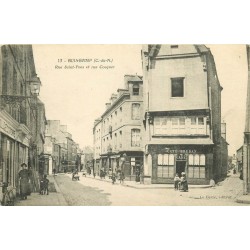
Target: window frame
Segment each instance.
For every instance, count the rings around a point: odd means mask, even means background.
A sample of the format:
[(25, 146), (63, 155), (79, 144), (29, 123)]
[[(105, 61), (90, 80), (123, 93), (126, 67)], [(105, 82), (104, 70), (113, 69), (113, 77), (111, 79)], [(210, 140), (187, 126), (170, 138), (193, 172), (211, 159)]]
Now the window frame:
[[(170, 80), (171, 81), (170, 88), (170, 94), (171, 98), (184, 98), (185, 96), (185, 79), (187, 78), (183, 77), (171, 77)], [(182, 80), (182, 91), (183, 95), (181, 96), (173, 96), (173, 85), (174, 81), (178, 81), (176, 80)]]

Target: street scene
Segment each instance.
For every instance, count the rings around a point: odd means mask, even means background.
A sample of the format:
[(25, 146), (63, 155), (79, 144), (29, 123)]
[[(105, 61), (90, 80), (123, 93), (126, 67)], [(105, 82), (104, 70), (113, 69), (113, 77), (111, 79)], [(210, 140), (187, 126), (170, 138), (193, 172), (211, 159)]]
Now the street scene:
[[(249, 157), (250, 141), (250, 49), (248, 45), (142, 44), (144, 45), (1, 45), (0, 64), (0, 198), (1, 206), (245, 206), (250, 204), (250, 161)], [(238, 94), (232, 97), (237, 78)]]
[(148, 185), (144, 185), (128, 182), (111, 184), (113, 182), (109, 179), (102, 179), (92, 176), (92, 175), (80, 177), (80, 181), (72, 181), (71, 174), (60, 174), (52, 178), (51, 180), (56, 186), (55, 192), (50, 193), (48, 196), (42, 196), (38, 194), (32, 194), (29, 199), (17, 203), (18, 206), (34, 205), (47, 206), (103, 206), (107, 206), (111, 205), (116, 206), (128, 206), (132, 205), (139, 206), (187, 206), (192, 205), (204, 206), (208, 205), (217, 206), (245, 205), (241, 203), (236, 203), (236, 199), (242, 195), (242, 182), (239, 178), (239, 175), (234, 175), (232, 173), (222, 182), (211, 188), (206, 186), (199, 187), (191, 186), (189, 192), (179, 192), (174, 190), (171, 185), (160, 185), (156, 186)]

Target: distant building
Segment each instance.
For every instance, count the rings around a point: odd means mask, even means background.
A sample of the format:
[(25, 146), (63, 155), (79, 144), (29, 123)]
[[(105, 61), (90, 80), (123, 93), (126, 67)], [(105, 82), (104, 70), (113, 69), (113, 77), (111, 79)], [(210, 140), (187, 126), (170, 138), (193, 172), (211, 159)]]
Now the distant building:
[(45, 159), (45, 170), (48, 174), (52, 174), (53, 169), (56, 169), (56, 172), (70, 172), (78, 167), (78, 151), (79, 145), (75, 143), (73, 139), (71, 134), (67, 130), (67, 125), (61, 125), (59, 120), (48, 120), (46, 125), (45, 146), (45, 153), (44, 151)]
[[(106, 111), (102, 114), (101, 118), (95, 121), (93, 132), (94, 136), (94, 167), (98, 175), (101, 167), (108, 173), (109, 169), (113, 172), (123, 169), (126, 178), (133, 179), (136, 172), (136, 168), (140, 168), (143, 163), (143, 151), (141, 143), (142, 110), (143, 98), (143, 81), (141, 76), (135, 75), (124, 75), (124, 89), (118, 89), (116, 94), (112, 94), (108, 103), (106, 103)], [(125, 164), (121, 165), (121, 158), (125, 158)]]
[(156, 183), (172, 183), (175, 174), (185, 172), (190, 184), (208, 184), (210, 179), (218, 180), (227, 175), (227, 155), (228, 157), (225, 129), (225, 124), (223, 124), (223, 134), (221, 130), (221, 94), (222, 88), (219, 81), (213, 56), (210, 50), (203, 45), (182, 45), (175, 44), (171, 45), (147, 45), (143, 46), (142, 54), (144, 87), (143, 98), (144, 105), (143, 116), (143, 149), (145, 150), (144, 165), (144, 170), (145, 182)]

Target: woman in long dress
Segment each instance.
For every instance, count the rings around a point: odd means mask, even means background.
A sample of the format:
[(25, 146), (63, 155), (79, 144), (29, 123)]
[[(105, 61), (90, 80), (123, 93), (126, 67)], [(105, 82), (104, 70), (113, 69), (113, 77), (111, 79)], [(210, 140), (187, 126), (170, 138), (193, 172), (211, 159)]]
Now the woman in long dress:
[(22, 200), (27, 199), (27, 196), (29, 192), (30, 173), (31, 172), (27, 169), (27, 165), (24, 163), (21, 164), (22, 169), (19, 173), (18, 175), (20, 183), (20, 195)]

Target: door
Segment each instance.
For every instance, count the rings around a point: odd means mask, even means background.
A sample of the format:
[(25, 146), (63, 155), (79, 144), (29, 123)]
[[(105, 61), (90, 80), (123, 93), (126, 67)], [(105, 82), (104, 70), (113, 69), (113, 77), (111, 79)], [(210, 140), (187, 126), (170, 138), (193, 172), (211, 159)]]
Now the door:
[(185, 172), (186, 166), (186, 161), (176, 161), (176, 172), (179, 176), (180, 177), (182, 172)]

